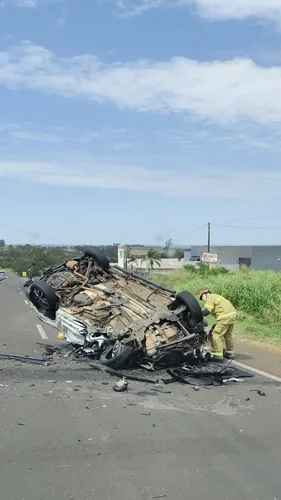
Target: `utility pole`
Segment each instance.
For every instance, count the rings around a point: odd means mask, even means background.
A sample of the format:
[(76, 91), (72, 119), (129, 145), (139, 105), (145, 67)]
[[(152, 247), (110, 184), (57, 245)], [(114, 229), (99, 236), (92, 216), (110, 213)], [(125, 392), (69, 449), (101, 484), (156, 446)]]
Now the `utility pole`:
[(208, 222), (208, 253), (210, 253), (211, 245), (211, 224), (212, 223)]

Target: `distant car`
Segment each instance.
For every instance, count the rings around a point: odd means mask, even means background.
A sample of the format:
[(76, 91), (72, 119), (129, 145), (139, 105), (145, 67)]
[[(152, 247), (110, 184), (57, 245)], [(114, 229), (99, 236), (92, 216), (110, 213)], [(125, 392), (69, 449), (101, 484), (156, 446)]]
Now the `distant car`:
[(0, 273), (0, 282), (8, 278), (7, 277), (5, 270), (2, 270), (1, 268)]

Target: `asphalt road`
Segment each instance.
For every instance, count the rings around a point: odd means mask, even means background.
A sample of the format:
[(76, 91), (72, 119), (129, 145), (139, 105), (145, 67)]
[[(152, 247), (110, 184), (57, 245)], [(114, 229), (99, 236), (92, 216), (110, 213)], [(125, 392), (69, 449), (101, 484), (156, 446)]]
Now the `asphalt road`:
[[(112, 390), (113, 380), (108, 376), (98, 375), (83, 364), (65, 363), (56, 366), (36, 367), (15, 362), (0, 361), (1, 379), (0, 389), (1, 407), (0, 440), (0, 498), (13, 500), (148, 500), (156, 498), (210, 500), (271, 500), (280, 500), (281, 389), (270, 381), (254, 380), (230, 387), (205, 389), (195, 392), (192, 387), (175, 384), (166, 387), (163, 394), (141, 383), (131, 383), (127, 393), (116, 393)], [(16, 278), (10, 278), (0, 285), (1, 352), (23, 354), (39, 354), (41, 349), (37, 342), (54, 342), (57, 333), (45, 325), (43, 331), (39, 328), (35, 311), (28, 304)], [(266, 392), (266, 397), (260, 396), (251, 389), (261, 389)]]

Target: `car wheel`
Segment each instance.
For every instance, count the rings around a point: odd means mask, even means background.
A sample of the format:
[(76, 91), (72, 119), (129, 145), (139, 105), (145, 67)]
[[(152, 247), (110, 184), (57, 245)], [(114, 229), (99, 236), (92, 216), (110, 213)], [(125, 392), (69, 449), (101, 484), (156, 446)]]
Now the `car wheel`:
[(50, 285), (43, 281), (39, 280), (30, 286), (29, 297), (32, 303), (40, 313), (46, 316), (50, 319), (55, 319), (56, 313), (59, 307), (59, 299)]
[(203, 322), (203, 313), (199, 303), (193, 295), (193, 294), (187, 291), (184, 291), (176, 295), (176, 303), (178, 307), (182, 305), (186, 306), (187, 320), (187, 325), (191, 328), (195, 328), (199, 323)]
[(110, 264), (108, 259), (103, 251), (97, 248), (93, 249), (95, 250), (87, 250), (84, 252), (84, 256), (87, 257), (93, 258), (95, 261), (104, 271), (108, 271), (110, 267)]
[(100, 360), (102, 364), (110, 367), (114, 369), (119, 369), (125, 365), (128, 361), (132, 355), (133, 351), (133, 347), (128, 344), (123, 344), (119, 341), (114, 342), (116, 343), (109, 345), (101, 355)]

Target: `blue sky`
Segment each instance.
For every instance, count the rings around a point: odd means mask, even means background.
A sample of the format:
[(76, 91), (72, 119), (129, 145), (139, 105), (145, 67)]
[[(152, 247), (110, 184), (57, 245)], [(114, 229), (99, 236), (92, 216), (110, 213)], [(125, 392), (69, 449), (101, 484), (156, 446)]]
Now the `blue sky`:
[(138, 0), (4, 0), (0, 1), (0, 119), (1, 235), (8, 243), (24, 242), (63, 244), (80, 243), (99, 244), (116, 242), (161, 244), (171, 237), (178, 244), (200, 244), (206, 241), (206, 223), (212, 221), (212, 237), (214, 244), (279, 244), (281, 239), (281, 98), (281, 0)]

